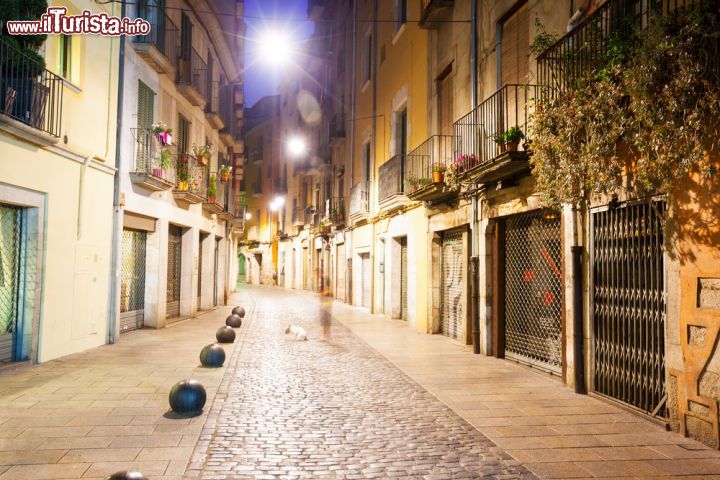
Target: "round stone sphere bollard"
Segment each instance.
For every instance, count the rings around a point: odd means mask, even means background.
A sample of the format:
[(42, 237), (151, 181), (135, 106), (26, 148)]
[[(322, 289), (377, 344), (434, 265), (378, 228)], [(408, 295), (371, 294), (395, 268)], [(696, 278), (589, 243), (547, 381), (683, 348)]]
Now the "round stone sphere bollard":
[(169, 401), (171, 409), (176, 413), (185, 414), (200, 412), (203, 408), (206, 402), (206, 392), (204, 386), (199, 382), (195, 380), (184, 380), (175, 384), (170, 391), (169, 396)]
[(140, 472), (134, 471), (122, 471), (111, 474), (113, 475), (108, 476), (105, 480), (149, 480), (146, 476)]
[(224, 363), (226, 357), (224, 349), (218, 344), (214, 343), (206, 346), (201, 350), (200, 354), (200, 358), (201, 364), (205, 367), (222, 367)]
[(219, 328), (216, 332), (216, 338), (219, 343), (233, 343), (236, 336), (235, 332), (232, 327), (226, 325)]
[(232, 313), (233, 314), (237, 315), (242, 318), (245, 316), (245, 309), (241, 306), (235, 306), (237, 307), (233, 308)]
[(239, 316), (235, 314), (231, 314), (231, 315), (227, 317), (225, 322), (227, 327), (228, 326), (234, 328), (240, 328), (242, 324), (242, 318)]

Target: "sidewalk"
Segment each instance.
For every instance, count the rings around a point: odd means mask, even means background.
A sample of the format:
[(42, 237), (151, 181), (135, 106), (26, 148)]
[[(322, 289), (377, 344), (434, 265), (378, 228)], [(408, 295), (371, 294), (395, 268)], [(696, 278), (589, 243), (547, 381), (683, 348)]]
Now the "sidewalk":
[[(204, 345), (214, 342), (216, 329), (223, 324), (232, 307), (223, 307), (159, 330), (146, 329), (122, 335), (118, 344), (102, 347), (34, 366), (24, 365), (14, 370), (0, 372), (0, 480), (23, 480), (80, 478), (101, 479), (118, 470), (136, 469), (153, 479), (180, 480), (197, 441), (226, 368), (206, 369), (199, 366), (199, 352)], [(175, 419), (164, 416), (169, 410), (167, 394), (174, 383), (185, 378), (196, 378), (206, 386), (208, 398), (203, 415), (190, 419)], [(225, 345), (227, 366), (236, 344)]]
[(576, 394), (556, 380), (507, 361), (480, 355), (473, 355), (470, 351), (442, 336), (417, 333), (400, 320), (388, 320), (336, 301), (333, 305), (333, 317), (387, 358), (400, 369), (460, 415), (496, 444), (541, 478), (654, 478), (666, 476), (682, 476), (687, 479), (720, 479), (720, 451), (712, 450), (697, 442), (666, 431), (660, 426), (610, 404), (588, 396)]

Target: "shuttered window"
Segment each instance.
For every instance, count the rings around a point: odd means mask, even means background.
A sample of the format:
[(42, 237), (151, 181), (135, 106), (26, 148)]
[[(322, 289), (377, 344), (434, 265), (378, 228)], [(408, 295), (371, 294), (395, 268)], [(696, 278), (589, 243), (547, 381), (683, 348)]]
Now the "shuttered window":
[(154, 102), (155, 92), (140, 80), (138, 80), (137, 118), (137, 125), (138, 129), (147, 129), (152, 126), (154, 119)]
[(188, 153), (189, 131), (190, 122), (183, 116), (179, 114), (178, 125), (178, 153), (184, 154)]
[(530, 38), (529, 37), (529, 9), (526, 2), (504, 22), (502, 26), (502, 67), (501, 75), (502, 85), (513, 84), (526, 84), (529, 71), (528, 63)]

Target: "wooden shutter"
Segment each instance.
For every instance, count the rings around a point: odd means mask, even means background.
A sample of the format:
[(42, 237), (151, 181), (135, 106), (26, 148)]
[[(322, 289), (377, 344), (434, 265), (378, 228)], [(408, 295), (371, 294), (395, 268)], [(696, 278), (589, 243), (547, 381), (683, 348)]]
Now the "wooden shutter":
[(529, 71), (528, 63), (530, 38), (529, 37), (529, 9), (526, 2), (504, 22), (502, 28), (502, 68), (501, 77), (502, 85), (527, 83), (527, 79)]
[(138, 129), (149, 129), (153, 125), (154, 119), (154, 100), (155, 92), (138, 79), (137, 125)]
[(189, 125), (189, 121), (184, 117), (180, 114), (178, 122), (178, 153), (183, 154), (188, 153), (188, 145)]
[(452, 135), (453, 129), (453, 82), (449, 70), (446, 75), (438, 81), (439, 111), (439, 118), (438, 120), (440, 135)]

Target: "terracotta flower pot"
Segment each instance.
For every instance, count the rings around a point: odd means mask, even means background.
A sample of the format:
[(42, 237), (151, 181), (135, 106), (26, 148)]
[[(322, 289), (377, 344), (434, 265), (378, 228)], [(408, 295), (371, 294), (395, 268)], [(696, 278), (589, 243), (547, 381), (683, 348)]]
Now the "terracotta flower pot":
[(509, 142), (505, 144), (506, 150), (506, 151), (511, 152), (517, 152), (518, 150), (519, 142), (517, 141), (515, 142)]
[(221, 172), (220, 176), (220, 180), (221, 182), (226, 183), (228, 182), (230, 178), (230, 174), (227, 172)]
[(438, 171), (433, 171), (433, 182), (436, 183), (443, 183), (444, 181), (444, 173), (446, 172)]
[(212, 203), (216, 203), (216, 196), (214, 195), (209, 195), (209, 202)]

